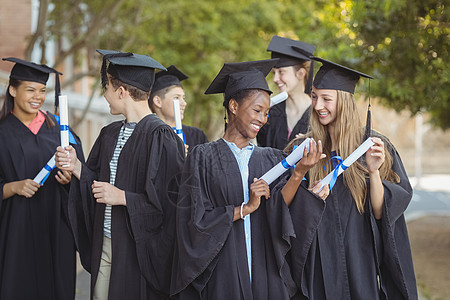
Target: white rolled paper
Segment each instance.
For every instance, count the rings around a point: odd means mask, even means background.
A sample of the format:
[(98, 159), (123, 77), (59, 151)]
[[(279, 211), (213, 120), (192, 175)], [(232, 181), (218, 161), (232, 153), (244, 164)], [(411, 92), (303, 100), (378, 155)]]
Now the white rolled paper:
[(302, 159), (305, 147), (309, 147), (310, 138), (307, 138), (288, 156), (282, 161), (276, 165), (262, 176), (260, 179), (262, 179), (269, 185), (279, 177), (285, 172), (292, 166)]
[(288, 98), (288, 93), (285, 91), (284, 91), (270, 98), (270, 107), (271, 107), (280, 103), (284, 101)]
[(60, 126), (61, 130), (60, 133), (61, 141), (61, 145), (63, 148), (69, 145), (69, 141), (68, 116), (68, 106), (67, 97), (66, 95), (63, 95), (59, 96), (59, 101), (60, 121)]
[(33, 180), (35, 182), (39, 184), (41, 184), (41, 183), (43, 180), (51, 171), (55, 166), (55, 156), (53, 155), (52, 157), (47, 163), (36, 176)]
[[(369, 136), (355, 151), (354, 151), (344, 160), (342, 164), (343, 164), (346, 169), (356, 161), (371, 148), (374, 144), (374, 143)], [(321, 180), (320, 185), (321, 183), (320, 191), (326, 184), (330, 184), (331, 180), (332, 180), (335, 170), (334, 168), (327, 176)], [(338, 170), (337, 176), (338, 176), (344, 172), (344, 170), (341, 166), (337, 166)]]
[(182, 125), (180, 107), (179, 100), (173, 100), (173, 104), (175, 123), (175, 131), (180, 138), (185, 142), (182, 130)]

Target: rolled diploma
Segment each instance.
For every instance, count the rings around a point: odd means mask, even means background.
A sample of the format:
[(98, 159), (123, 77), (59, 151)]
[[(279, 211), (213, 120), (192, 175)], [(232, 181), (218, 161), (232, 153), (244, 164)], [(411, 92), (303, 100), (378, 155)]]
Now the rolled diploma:
[(60, 133), (61, 141), (61, 145), (63, 148), (69, 145), (69, 139), (68, 118), (68, 109), (67, 96), (62, 94), (59, 98), (60, 119), (60, 125), (61, 129)]
[[(343, 161), (343, 165), (347, 167), (348, 167), (361, 157), (361, 156), (369, 150), (374, 144), (370, 137), (367, 139), (354, 151)], [(326, 177), (322, 179), (320, 183), (321, 185), (320, 190), (322, 189), (324, 185), (329, 184), (333, 176), (334, 170), (334, 168)], [(338, 171), (338, 176), (344, 172), (344, 171), (341, 166), (338, 166), (339, 170)]]
[(270, 98), (270, 107), (271, 107), (280, 103), (288, 98), (288, 93), (285, 91), (284, 91)]
[(262, 176), (260, 179), (262, 179), (269, 185), (289, 169), (289, 167), (287, 168), (283, 165), (283, 161), (284, 162), (288, 164), (288, 166), (292, 166), (298, 162), (299, 161), (300, 161), (303, 156), (304, 149), (308, 146), (311, 139), (307, 138), (288, 156), (281, 162), (276, 165)]
[(41, 182), (51, 171), (55, 166), (55, 156), (53, 155), (49, 161), (47, 163), (36, 176), (33, 180), (35, 182), (39, 184), (41, 184)]
[(175, 123), (175, 131), (178, 135), (183, 141), (185, 144), (184, 137), (182, 130), (182, 127), (181, 116), (179, 100), (173, 100), (173, 104)]

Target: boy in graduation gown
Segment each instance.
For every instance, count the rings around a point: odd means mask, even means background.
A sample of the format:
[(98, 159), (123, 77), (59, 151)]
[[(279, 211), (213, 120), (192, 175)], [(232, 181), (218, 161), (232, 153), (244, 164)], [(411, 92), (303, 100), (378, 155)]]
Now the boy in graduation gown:
[[(181, 83), (181, 82), (189, 77), (173, 65), (172, 65), (165, 71), (163, 70), (156, 73), (155, 78), (155, 82), (150, 97), (149, 104), (152, 111), (156, 113), (160, 119), (167, 123), (170, 127), (175, 128), (174, 110), (173, 105), (173, 100), (179, 100), (180, 104), (180, 109), (181, 119), (183, 119), (183, 114), (186, 106), (185, 93)], [(185, 139), (185, 145), (188, 150), (199, 144), (207, 143), (208, 139), (202, 129), (182, 124), (182, 129)]]
[[(0, 288), (0, 299), (47, 300), (69, 300), (75, 298), (76, 261), (74, 240), (69, 226), (67, 204), (69, 184), (71, 172), (52, 169), (46, 178), (39, 182), (33, 180), (52, 157), (56, 148), (60, 143), (60, 134), (59, 117), (41, 109), (46, 97), (46, 84), (51, 73), (55, 74), (56, 81), (55, 90), (55, 108), (58, 108), (59, 84), (59, 72), (50, 67), (11, 57), (2, 59), (15, 63), (11, 71), (9, 84), (4, 102), (0, 110)], [(77, 150), (83, 162), (83, 155), (80, 141), (77, 136), (70, 131), (70, 142)]]
[(271, 57), (279, 59), (277, 63), (272, 70), (274, 75), (273, 81), (278, 87), (280, 92), (288, 92), (288, 99), (272, 107), (269, 113), (269, 119), (266, 125), (262, 127), (257, 136), (258, 146), (271, 147), (283, 150), (286, 145), (300, 133), (305, 134), (308, 130), (309, 122), (309, 118), (311, 111), (311, 104), (310, 93), (313, 74), (313, 63), (309, 57), (314, 53), (316, 47), (308, 43), (278, 36), (274, 36), (268, 46), (267, 51), (271, 51)]
[(76, 153), (72, 148), (64, 149), (58, 148), (56, 159), (58, 165), (62, 166), (69, 163), (75, 177), (71, 185), (70, 202), (71, 222), (79, 248), (83, 265), (91, 274), (91, 291), (94, 299), (164, 299), (168, 298), (173, 247), (174, 205), (177, 196), (178, 184), (178, 176), (184, 160), (184, 147), (182, 142), (171, 128), (152, 113), (148, 105), (148, 99), (154, 80), (154, 69), (166, 69), (149, 56), (105, 50), (96, 50), (103, 55), (102, 76), (102, 85), (105, 90), (104, 96), (109, 103), (111, 113), (124, 115), (126, 120), (115, 122), (103, 128), (92, 149), (86, 164), (80, 163), (76, 158)]
[(347, 158), (365, 139), (370, 137), (374, 144), (360, 159), (351, 165), (338, 177), (329, 195), (320, 199), (313, 193), (303, 187), (299, 189), (290, 207), (293, 222), (297, 238), (292, 242), (291, 257), (291, 267), (299, 292), (294, 299), (417, 299), (417, 290), (404, 212), (412, 198), (412, 189), (400, 157), (392, 143), (381, 134), (371, 130), (369, 110), (366, 127), (361, 125), (353, 94), (357, 83), (360, 77), (371, 78), (370, 76), (326, 60), (312, 57), (323, 64), (315, 76), (313, 84), (312, 101), (311, 130), (307, 136), (324, 141), (323, 150), (328, 157), (332, 157), (332, 162), (320, 161), (307, 174), (309, 185), (322, 179), (337, 166), (336, 157)]

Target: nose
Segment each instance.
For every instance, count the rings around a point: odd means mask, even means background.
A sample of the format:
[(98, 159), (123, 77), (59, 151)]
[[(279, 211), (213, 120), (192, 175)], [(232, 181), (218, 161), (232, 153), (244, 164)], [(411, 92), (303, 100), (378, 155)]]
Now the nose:
[(274, 71), (273, 74), (274, 74), (273, 77), (273, 82), (276, 83), (280, 80), (280, 77), (278, 72), (276, 71)]
[(320, 98), (320, 97), (316, 97), (318, 98), (314, 100), (313, 99), (312, 104), (315, 110), (319, 110), (323, 108), (324, 107), (324, 103), (323, 99)]

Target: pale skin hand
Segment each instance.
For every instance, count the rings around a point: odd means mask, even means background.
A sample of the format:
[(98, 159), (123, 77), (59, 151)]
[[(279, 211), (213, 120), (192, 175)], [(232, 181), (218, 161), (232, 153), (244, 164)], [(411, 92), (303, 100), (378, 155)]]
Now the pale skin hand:
[(376, 144), (370, 148), (366, 153), (366, 160), (367, 168), (369, 173), (370, 189), (370, 198), (375, 218), (380, 220), (382, 216), (382, 210), (384, 202), (384, 190), (382, 182), (379, 171), (379, 169), (384, 162), (385, 158), (385, 150), (383, 141), (379, 138), (372, 137), (371, 139)]
[(94, 183), (92, 185), (92, 191), (95, 198), (98, 203), (102, 203), (112, 205), (112, 206), (117, 205), (121, 205), (126, 206), (126, 201), (125, 192), (110, 184), (111, 183), (96, 181), (94, 179)]
[[(266, 199), (270, 198), (270, 191), (269, 186), (264, 180), (260, 179), (254, 178), (254, 182), (250, 185), (249, 194), (249, 199), (248, 203), (244, 205), (242, 211), (244, 216), (250, 214), (259, 208), (262, 196), (266, 196)], [(234, 208), (234, 215), (233, 222), (241, 218), (240, 211), (241, 207), (239, 206)]]
[(55, 154), (55, 159), (56, 167), (63, 171), (70, 172), (78, 179), (80, 179), (81, 173), (82, 165), (77, 156), (76, 151), (73, 147), (69, 145), (63, 149), (61, 146), (57, 147), (57, 150)]
[(31, 179), (25, 179), (25, 180), (10, 182), (11, 183), (6, 183), (3, 187), (3, 199), (7, 199), (15, 195), (19, 195), (28, 198), (32, 197), (38, 190), (40, 186), (39, 184), (35, 182)]
[[(322, 144), (320, 140), (316, 143), (312, 138), (309, 145), (309, 154), (306, 147), (305, 148), (302, 159), (298, 162), (295, 168), (294, 173), (289, 179), (281, 191), (284, 199), (287, 205), (290, 206), (302, 180), (308, 171), (321, 159), (327, 156), (321, 152), (323, 152), (323, 148)], [(326, 193), (326, 189), (322, 189), (319, 193), (315, 192), (318, 196), (322, 198)], [(328, 196), (328, 194), (325, 195)]]

